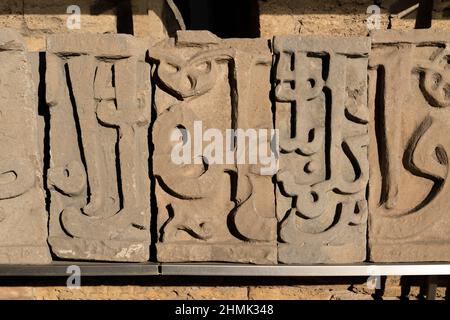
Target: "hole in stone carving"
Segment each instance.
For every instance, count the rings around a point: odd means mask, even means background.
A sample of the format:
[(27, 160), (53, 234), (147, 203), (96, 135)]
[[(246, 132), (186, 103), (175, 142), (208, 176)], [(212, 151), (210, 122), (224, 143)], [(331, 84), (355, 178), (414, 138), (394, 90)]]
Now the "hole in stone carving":
[(317, 202), (319, 200), (319, 196), (318, 195), (316, 192), (313, 191), (310, 193), (312, 198), (313, 202)]
[(139, 230), (145, 230), (146, 228), (144, 226), (133, 223), (131, 224), (132, 226), (133, 227)]
[(375, 132), (377, 144), (378, 160), (380, 168), (381, 182), (381, 190), (380, 194), (379, 205), (383, 204), (388, 200), (389, 188), (390, 184), (389, 177), (389, 165), (386, 134), (385, 113), (385, 102), (384, 98), (385, 88), (385, 71), (384, 66), (380, 65), (376, 71), (376, 83), (375, 104), (374, 108), (375, 112), (374, 119), (375, 117)]
[(315, 128), (313, 128), (309, 130), (308, 135), (308, 141), (309, 143), (313, 142), (313, 141), (315, 137)]
[(116, 83), (115, 83), (116, 81), (115, 66), (113, 63), (111, 66), (111, 85), (114, 89), (116, 87)]
[(311, 162), (306, 163), (303, 170), (304, 170), (304, 172), (309, 174), (313, 172), (311, 164), (313, 162), (309, 161)]
[(236, 225), (234, 220), (237, 213), (238, 208), (243, 203), (240, 203), (237, 197), (237, 191), (238, 175), (236, 171), (227, 170), (226, 172), (230, 177), (230, 201), (234, 202), (234, 207), (229, 213), (227, 217), (227, 226), (229, 231), (231, 235), (242, 241), (249, 241), (251, 240), (240, 233)]
[(325, 96), (325, 111), (326, 109), (325, 118), (325, 168), (326, 170), (325, 177), (328, 181), (331, 177), (331, 156), (330, 152), (331, 148), (332, 126), (332, 117), (331, 119), (332, 111), (332, 98), (331, 91), (328, 87), (324, 87), (323, 92)]
[(39, 52), (39, 73), (38, 96), (38, 114), (40, 118), (42, 118), (44, 125), (43, 150), (43, 185), (45, 192), (45, 199), (46, 211), (50, 213), (50, 191), (47, 184), (48, 180), (48, 170), (50, 167), (50, 116), (49, 107), (46, 101), (46, 71), (47, 67), (46, 58), (46, 52)]
[(194, 90), (196, 86), (196, 80), (190, 75), (188, 75), (186, 76), (187, 82), (186, 84), (187, 86), (190, 90)]
[[(157, 261), (157, 253), (156, 244), (158, 241), (159, 230), (158, 229), (158, 215), (161, 210), (158, 210), (155, 188), (156, 186), (156, 178), (153, 172), (153, 161), (154, 145), (152, 139), (152, 133), (153, 129), (154, 121), (151, 121), (147, 132), (147, 138), (149, 154), (148, 161), (148, 172), (150, 183), (150, 231), (149, 229), (151, 242), (150, 243), (150, 261)], [(156, 119), (157, 115), (155, 106), (154, 101), (156, 86), (154, 83), (155, 79), (152, 77), (150, 77), (151, 87), (151, 119)], [(146, 63), (152, 64), (149, 57), (149, 53), (147, 50), (146, 57)], [(166, 209), (168, 212), (170, 211)]]
[(348, 144), (344, 141), (341, 143), (341, 147), (344, 153), (350, 162), (353, 168), (354, 174), (354, 181), (358, 180), (361, 176), (362, 173), (361, 168), (357, 159), (351, 150)]
[(120, 145), (119, 147), (120, 141), (120, 132), (119, 128), (116, 128), (116, 133), (115, 154), (115, 163), (116, 173), (117, 185), (117, 189), (119, 200), (119, 210), (122, 210), (123, 208), (124, 199), (122, 187), (121, 163), (120, 154)]
[(296, 137), (297, 121), (297, 106), (296, 102), (292, 102), (291, 105), (291, 111), (290, 116), (291, 114), (290, 121), (290, 138), (294, 138)]
[(291, 80), (293, 81), (288, 81), (291, 89), (294, 90), (295, 90), (296, 84), (295, 80)]
[[(231, 118), (231, 124), (230, 124), (232, 129), (237, 129), (238, 123), (238, 101), (239, 99), (237, 89), (237, 81), (235, 71), (234, 73), (235, 67), (234, 62), (232, 59), (228, 64), (229, 84), (230, 88), (231, 112), (230, 116)], [(236, 138), (233, 134), (233, 147), (236, 146)]]
[(203, 169), (202, 174), (201, 172), (200, 176), (206, 173), (209, 169), (209, 161), (207, 157), (203, 156), (202, 157), (201, 156)]
[(359, 202), (357, 201), (355, 204), (354, 208), (354, 212), (355, 214), (359, 214), (361, 211), (359, 206)]
[(292, 53), (288, 53), (286, 54), (290, 54), (290, 71), (294, 71), (295, 69), (295, 54), (293, 51)]
[(439, 163), (443, 165), (447, 165), (448, 164), (448, 160), (447, 155), (443, 147), (444, 146), (438, 145), (435, 149), (435, 155), (438, 162)]
[(309, 84), (311, 88), (314, 88), (316, 84), (316, 81), (314, 79), (310, 78), (306, 81), (309, 83)]
[(64, 172), (65, 177), (68, 178), (70, 175), (70, 173), (68, 169), (65, 169)]

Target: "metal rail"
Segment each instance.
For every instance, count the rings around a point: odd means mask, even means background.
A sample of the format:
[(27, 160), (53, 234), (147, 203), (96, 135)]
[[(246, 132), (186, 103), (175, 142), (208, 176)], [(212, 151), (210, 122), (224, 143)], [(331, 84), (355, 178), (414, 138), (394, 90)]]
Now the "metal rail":
[(155, 263), (100, 263), (68, 261), (70, 262), (53, 262), (52, 264), (44, 265), (0, 265), (0, 277), (5, 276), (9, 276), (14, 277), (18, 276), (23, 277), (66, 277), (71, 273), (68, 267), (74, 265), (80, 267), (81, 275), (85, 276), (155, 276), (160, 275), (159, 265)]
[(450, 275), (450, 264), (437, 263), (431, 264), (365, 264), (331, 265), (275, 265), (271, 266), (253, 265), (209, 264), (161, 264), (161, 271), (163, 275), (169, 275), (173, 276), (177, 275), (192, 276), (251, 276), (288, 277), (299, 277), (303, 276), (307, 277), (316, 276), (378, 276), (397, 275), (401, 276), (416, 275)]
[(83, 276), (211, 276), (232, 276), (293, 277), (330, 276), (386, 276), (390, 275), (407, 276), (420, 276), (425, 275), (429, 276), (450, 275), (450, 263), (408, 263), (386, 264), (371, 264), (367, 263), (353, 264), (319, 265), (255, 265), (215, 263), (103, 263), (68, 261), (64, 262), (54, 262), (48, 265), (0, 265), (0, 277), (5, 276), (67, 276), (69, 266), (74, 265), (79, 266)]

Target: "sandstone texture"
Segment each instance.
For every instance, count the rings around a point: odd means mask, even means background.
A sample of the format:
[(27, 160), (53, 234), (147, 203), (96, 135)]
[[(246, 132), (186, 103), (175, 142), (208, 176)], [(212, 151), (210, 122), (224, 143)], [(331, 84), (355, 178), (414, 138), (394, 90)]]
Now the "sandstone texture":
[(0, 34), (0, 136), (0, 148), (1, 152), (0, 160), (0, 264), (48, 264), (51, 260), (46, 240), (47, 236), (47, 215), (45, 209), (45, 205), (42, 174), (42, 163), (38, 148), (37, 109), (37, 89), (33, 81), (31, 65), (27, 58), (22, 37), (15, 31), (11, 29), (1, 29)]
[[(46, 38), (52, 34), (61, 33), (71, 34), (76, 33), (96, 33), (100, 34), (125, 32), (120, 29), (118, 14), (126, 14), (121, 7), (112, 1), (80, 0), (75, 1), (67, 0), (2, 0), (0, 4), (0, 27), (14, 28), (24, 37), (27, 49), (31, 51), (46, 51)], [(164, 0), (133, 0), (129, 19), (132, 24), (129, 31), (139, 37), (146, 37), (150, 36), (156, 39), (162, 39), (168, 36), (168, 28), (172, 31), (172, 25), (176, 25), (175, 18)], [(79, 17), (75, 16), (78, 12), (73, 10), (73, 5), (79, 6)], [(79, 22), (79, 26), (74, 26), (73, 22)]]
[[(0, 285), (0, 298), (4, 299), (49, 300), (105, 300), (112, 299), (131, 300), (135, 299), (144, 300), (200, 300), (207, 299), (230, 300), (366, 300), (377, 299), (390, 300), (407, 299), (412, 300), (423, 299), (423, 280), (419, 277), (388, 277), (382, 281), (382, 287), (378, 290), (368, 288), (364, 278), (327, 278), (291, 279), (283, 282), (279, 277), (276, 283), (272, 280), (272, 284), (265, 284), (265, 279), (259, 279), (257, 284), (246, 284), (246, 280), (232, 283), (222, 280), (218, 283), (209, 281), (205, 279), (202, 284), (165, 284), (149, 282), (144, 280), (129, 279), (126, 284), (95, 284), (86, 279), (82, 281), (80, 288), (68, 288), (62, 284), (47, 285), (38, 280), (29, 282), (25, 285), (16, 286)], [(448, 299), (448, 289), (449, 283), (448, 280), (439, 283), (436, 294), (437, 300)]]
[[(367, 36), (371, 30), (368, 26), (372, 26), (375, 21), (373, 14), (379, 15), (379, 30), (396, 29), (414, 29), (417, 10), (405, 16), (400, 18), (397, 11), (393, 12), (389, 10), (393, 3), (401, 3), (396, 0), (383, 0), (379, 1), (367, 0), (301, 0), (259, 0), (260, 18), (260, 31), (262, 37), (271, 37), (277, 35), (297, 34), (301, 35), (354, 36)], [(432, 29), (450, 29), (450, 19), (443, 12), (448, 5), (448, 1), (435, 0), (432, 25)], [(377, 3), (380, 10), (370, 8)]]
[(369, 165), (367, 155), (368, 138), (367, 79), (367, 68), (370, 40), (366, 38), (355, 38), (339, 39), (315, 37), (277, 36), (274, 40), (274, 52), (276, 56), (275, 87), (276, 110), (275, 123), (280, 135), (280, 166), (276, 178), (277, 216), (280, 222), (278, 253), (279, 261), (285, 263), (333, 263), (365, 261), (367, 214), (366, 190), (369, 176)]
[(444, 31), (416, 30), (415, 31), (377, 32), (372, 34), (373, 48), (370, 58), (370, 83), (369, 92), (371, 113), (370, 118), (371, 127), (370, 134), (374, 143), (370, 149), (371, 178), (370, 183), (370, 222), (369, 239), (371, 260), (376, 262), (431, 261), (448, 261), (450, 257), (448, 248), (450, 224), (447, 207), (449, 190), (447, 181), (449, 166), (448, 158), (449, 142), (446, 133), (450, 119), (447, 108), (450, 104), (449, 60), (450, 54), (447, 47), (450, 39), (449, 33)]
[(61, 258), (95, 260), (128, 261), (145, 261), (149, 259), (150, 230), (150, 183), (148, 171), (148, 128), (150, 121), (150, 67), (145, 61), (145, 56), (150, 43), (127, 35), (104, 35), (78, 34), (74, 35), (55, 35), (48, 38), (47, 49), (46, 95), (50, 116), (50, 164), (47, 183), (50, 189), (50, 243), (54, 254)]
[(375, 3), (373, 0), (322, 0), (318, 1), (314, 0), (271, 0), (265, 1), (259, 0), (260, 14), (260, 29), (262, 37), (270, 37), (278, 35), (298, 34), (302, 35), (353, 36), (366, 36), (368, 32), (366, 20), (371, 15), (367, 13), (367, 8)]
[[(249, 144), (229, 143), (234, 138), (228, 134), (230, 130), (263, 129), (267, 131), (273, 128), (270, 99), (270, 83), (271, 53), (266, 41), (262, 39), (248, 40), (221, 40), (209, 32), (179, 31), (176, 38), (165, 41), (151, 49), (150, 56), (157, 62), (153, 75), (157, 86), (154, 102), (157, 114), (152, 136), (155, 149), (153, 156), (153, 171), (157, 180), (156, 195), (158, 206), (158, 220), (159, 240), (157, 251), (159, 261), (224, 261), (262, 263), (276, 263), (276, 233), (275, 204), (271, 174), (265, 175), (261, 163), (249, 161)], [(182, 144), (184, 149), (175, 151), (177, 156), (182, 150), (187, 157), (186, 161), (176, 163), (173, 152)], [(258, 145), (265, 151), (270, 148), (270, 137), (266, 136)], [(240, 151), (245, 153), (246, 161), (235, 160)], [(195, 146), (201, 144), (204, 136), (206, 141), (196, 150)]]

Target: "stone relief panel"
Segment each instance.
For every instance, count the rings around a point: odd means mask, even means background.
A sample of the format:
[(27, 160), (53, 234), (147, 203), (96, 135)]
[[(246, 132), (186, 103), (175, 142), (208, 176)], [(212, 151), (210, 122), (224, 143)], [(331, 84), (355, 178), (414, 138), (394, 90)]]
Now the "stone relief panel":
[(0, 158), (0, 264), (43, 264), (52, 262), (47, 244), (47, 214), (45, 210), (45, 203), (42, 176), (42, 162), (38, 148), (37, 119), (37, 89), (33, 81), (31, 65), (27, 58), (22, 37), (15, 31), (11, 29), (1, 29), (0, 35), (0, 147), (2, 151)]
[(47, 42), (46, 96), (50, 115), (50, 163), (47, 183), (51, 193), (49, 242), (55, 255), (61, 258), (115, 261), (145, 261), (149, 259), (150, 230), (150, 191), (148, 141), (148, 133), (151, 111), (150, 65), (145, 61), (150, 41), (139, 40), (127, 35), (64, 34), (49, 36)]
[(274, 40), (275, 68), (275, 125), (279, 130), (280, 166), (276, 178), (276, 208), (279, 226), (278, 260), (283, 263), (337, 263), (365, 261), (366, 251), (367, 203), (366, 198), (369, 168), (367, 152), (368, 140), (367, 75), (368, 55), (371, 41), (367, 38), (330, 38), (287, 36), (276, 36)]
[(388, 32), (377, 32), (372, 34), (373, 50), (370, 58), (369, 99), (371, 128), (370, 133), (372, 142), (370, 150), (371, 178), (370, 185), (370, 221), (369, 240), (370, 260), (378, 262), (432, 261), (450, 260), (450, 234), (449, 203), (448, 198), (450, 191), (447, 180), (449, 171), (448, 153), (450, 149), (450, 140), (447, 133), (450, 128), (450, 53), (449, 46), (450, 36), (448, 32), (432, 30), (397, 31), (392, 30)]
[[(155, 63), (152, 74), (156, 86), (154, 104), (156, 119), (153, 129), (153, 171), (156, 178), (156, 186), (158, 239), (157, 250), (158, 261), (166, 262), (183, 261), (218, 261), (245, 262), (267, 264), (276, 263), (276, 226), (274, 189), (269, 163), (261, 155), (262, 151), (271, 152), (273, 138), (271, 134), (273, 127), (270, 98), (270, 80), (271, 54), (267, 40), (260, 39), (250, 40), (222, 40), (207, 31), (186, 31), (177, 33), (176, 38), (165, 41), (151, 49), (150, 55)], [(253, 146), (249, 142), (251, 134), (257, 132), (258, 161), (249, 159), (256, 154)], [(242, 132), (249, 134), (243, 137)]]
[[(176, 38), (155, 42), (126, 35), (65, 34), (48, 36), (46, 53), (26, 53), (21, 37), (11, 29), (0, 30), (1, 137), (0, 176), (0, 263), (35, 264), (51, 262), (47, 239), (55, 256), (62, 259), (141, 262), (149, 260), (150, 222), (154, 216), (157, 260), (163, 262), (219, 261), (262, 264), (289, 263), (348, 263), (365, 261), (386, 262), (450, 261), (450, 223), (447, 205), (449, 160), (446, 130), (450, 130), (450, 56), (448, 32), (433, 30), (374, 32), (370, 38), (341, 38), (277, 36), (272, 42), (262, 39), (220, 39), (206, 31), (178, 31)], [(38, 118), (38, 93), (46, 99), (49, 119)], [(45, 202), (44, 181), (49, 191)]]

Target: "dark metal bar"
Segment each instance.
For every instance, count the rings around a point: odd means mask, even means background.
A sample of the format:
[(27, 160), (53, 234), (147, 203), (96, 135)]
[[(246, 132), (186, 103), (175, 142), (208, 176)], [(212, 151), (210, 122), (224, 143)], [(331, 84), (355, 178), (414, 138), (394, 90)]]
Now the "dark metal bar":
[(420, 0), (419, 7), (417, 13), (415, 27), (417, 29), (426, 29), (431, 27), (432, 23), (432, 16), (434, 1), (432, 0)]
[(435, 276), (428, 276), (427, 279), (426, 298), (428, 300), (434, 300), (436, 299), (437, 281), (437, 277)]
[(73, 273), (68, 271), (68, 267), (74, 265), (80, 267), (81, 275), (84, 276), (144, 276), (159, 275), (159, 265), (152, 263), (100, 263), (78, 262), (55, 262), (49, 265), (0, 265), (0, 276), (56, 276), (67, 276)]

